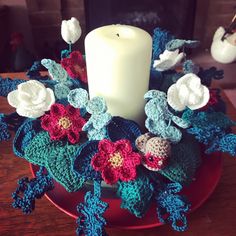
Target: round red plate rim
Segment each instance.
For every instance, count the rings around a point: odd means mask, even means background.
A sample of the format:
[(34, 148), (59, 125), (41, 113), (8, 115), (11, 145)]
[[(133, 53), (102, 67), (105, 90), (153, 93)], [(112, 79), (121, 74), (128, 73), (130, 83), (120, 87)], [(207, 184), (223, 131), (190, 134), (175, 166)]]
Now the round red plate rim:
[[(208, 199), (215, 189), (220, 179), (222, 171), (222, 161), (220, 156), (218, 155), (220, 154), (214, 154), (215, 158), (217, 158), (219, 159), (217, 165), (217, 174), (215, 177), (214, 182), (209, 188), (207, 193), (198, 203), (191, 207), (189, 213), (191, 213), (201, 206), (204, 202)], [(145, 229), (155, 227), (162, 225), (162, 223), (157, 220), (157, 222), (155, 223), (151, 223), (144, 225), (140, 225), (120, 226), (113, 225), (111, 226), (110, 227), (108, 223), (108, 227), (123, 229)], [(73, 218), (77, 219), (78, 216), (77, 216), (60, 206), (55, 202), (53, 198), (52, 198), (47, 194), (45, 194), (46, 198), (55, 206), (60, 210), (68, 215)], [(32, 174), (35, 178), (35, 170), (34, 165), (30, 164), (30, 169), (32, 173)], [(212, 158), (210, 157), (205, 157), (208, 158)]]

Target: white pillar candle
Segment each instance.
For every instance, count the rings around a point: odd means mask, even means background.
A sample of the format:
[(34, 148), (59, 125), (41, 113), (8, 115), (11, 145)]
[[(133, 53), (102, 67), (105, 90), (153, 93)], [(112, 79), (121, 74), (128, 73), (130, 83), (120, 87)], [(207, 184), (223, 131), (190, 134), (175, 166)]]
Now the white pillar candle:
[(120, 116), (124, 118), (134, 120), (143, 126), (144, 117), (144, 108), (145, 102), (143, 96), (148, 90), (152, 48), (152, 38), (147, 32), (139, 28), (131, 26), (116, 24), (118, 25), (110, 25), (98, 28), (90, 32), (85, 39), (85, 50), (88, 80), (89, 92), (90, 98), (97, 96), (101, 96), (106, 100), (108, 111), (114, 116)]

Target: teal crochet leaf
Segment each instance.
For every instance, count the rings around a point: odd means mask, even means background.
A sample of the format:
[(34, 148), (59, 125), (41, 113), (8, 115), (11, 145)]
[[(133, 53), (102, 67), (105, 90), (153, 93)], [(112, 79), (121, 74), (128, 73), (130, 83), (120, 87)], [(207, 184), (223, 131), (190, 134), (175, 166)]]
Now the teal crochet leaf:
[(50, 157), (46, 163), (46, 167), (48, 171), (53, 178), (54, 179), (65, 187), (68, 192), (74, 192), (78, 190), (82, 187), (85, 180), (83, 177), (78, 177), (74, 171), (73, 172), (72, 166), (74, 161), (74, 157), (79, 146), (75, 145), (71, 145), (67, 144), (63, 146), (55, 146), (51, 153), (49, 153)]
[(171, 156), (170, 156), (168, 165), (163, 169), (158, 172), (163, 175), (169, 179), (174, 182), (177, 182), (185, 185), (190, 183), (193, 179), (196, 171), (201, 162), (200, 151), (199, 145), (195, 139), (189, 135), (184, 135), (182, 139), (178, 144), (172, 145), (171, 152)]
[(200, 42), (196, 40), (186, 40), (178, 39), (174, 39), (170, 41), (166, 44), (166, 49), (170, 51), (175, 51), (177, 49), (184, 48), (182, 47), (193, 48), (197, 48), (195, 47), (199, 46)]
[(140, 174), (136, 180), (127, 182), (118, 182), (118, 190), (117, 194), (121, 197), (122, 201), (121, 208), (127, 209), (128, 210), (137, 217), (141, 218), (145, 214), (149, 207), (153, 193), (153, 187), (148, 177), (142, 174), (143, 175)]
[(135, 147), (135, 141), (137, 137), (141, 135), (141, 131), (139, 125), (133, 121), (124, 119), (125, 118), (117, 117), (113, 117), (109, 124), (107, 126), (107, 132), (109, 137), (113, 142), (117, 141), (121, 139), (127, 139), (131, 141), (133, 147)]
[(50, 174), (54, 179), (65, 187), (67, 191), (71, 192), (76, 191), (81, 188), (84, 181), (84, 179), (79, 177), (74, 173), (72, 169), (72, 165), (74, 161), (74, 157), (78, 149), (79, 145), (70, 145), (67, 143), (60, 141), (54, 141), (50, 140), (49, 133), (42, 131), (37, 134), (33, 139), (31, 143), (27, 146), (25, 150), (25, 154), (24, 158), (30, 162), (38, 165), (46, 167), (46, 168)]
[(50, 138), (48, 133), (43, 131), (41, 132), (40, 132), (34, 137), (30, 143), (25, 149), (25, 153), (24, 158), (31, 163), (34, 164), (41, 166), (46, 166), (47, 160), (49, 158), (50, 154), (53, 150), (50, 149), (54, 147), (52, 147)]
[(13, 150), (16, 156), (23, 157), (24, 157), (26, 147), (30, 144), (32, 140), (40, 130), (41, 128), (40, 124), (40, 120), (35, 119), (27, 119), (19, 128), (16, 133), (13, 142)]

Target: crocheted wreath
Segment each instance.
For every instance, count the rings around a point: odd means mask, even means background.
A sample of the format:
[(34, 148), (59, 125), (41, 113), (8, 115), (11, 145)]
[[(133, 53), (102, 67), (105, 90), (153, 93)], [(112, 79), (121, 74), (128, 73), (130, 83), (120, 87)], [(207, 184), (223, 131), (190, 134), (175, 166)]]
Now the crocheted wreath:
[[(190, 60), (186, 60), (184, 48), (192, 48), (197, 46), (199, 42), (195, 41), (175, 39), (167, 32), (158, 28), (154, 30), (153, 43), (153, 66), (150, 72), (150, 90), (143, 96), (147, 102), (145, 106), (146, 119), (145, 124), (146, 132), (142, 133), (140, 126), (133, 121), (118, 117), (114, 117), (108, 113), (105, 100), (99, 96), (90, 100), (86, 88), (87, 79), (85, 62), (80, 52), (76, 51), (63, 50), (61, 64), (49, 59), (44, 59), (40, 62), (35, 62), (28, 72), (29, 81), (17, 79), (0, 78), (0, 96), (7, 96), (9, 104), (16, 108), (16, 112), (11, 114), (0, 114), (0, 141), (10, 139), (10, 130), (16, 131), (13, 142), (13, 150), (16, 156), (23, 158), (40, 168), (35, 179), (24, 178), (18, 181), (19, 186), (13, 194), (13, 207), (19, 208), (25, 213), (31, 213), (35, 207), (35, 200), (54, 187), (54, 180), (62, 185), (69, 192), (79, 191), (89, 181), (94, 183), (94, 191), (89, 191), (85, 194), (84, 201), (77, 206), (79, 213), (77, 235), (84, 234), (90, 236), (105, 235), (105, 229), (106, 221), (102, 215), (108, 207), (107, 203), (101, 200), (101, 186), (104, 182), (110, 185), (114, 185), (118, 196), (122, 199), (121, 207), (128, 210), (137, 217), (144, 217), (152, 201), (157, 204), (157, 216), (160, 222), (169, 222), (176, 231), (186, 231), (187, 225), (186, 214), (191, 206), (186, 197), (179, 194), (183, 186), (190, 184), (202, 160), (200, 146), (205, 146), (203, 151), (208, 154), (219, 151), (236, 156), (236, 135), (230, 133), (230, 127), (236, 124), (225, 115), (225, 105), (220, 96), (220, 90), (210, 88), (212, 79), (223, 79), (223, 71), (214, 68), (206, 69), (200, 68)], [(50, 76), (41, 76), (39, 71), (42, 65), (47, 68)], [(175, 70), (177, 64), (179, 68)]]

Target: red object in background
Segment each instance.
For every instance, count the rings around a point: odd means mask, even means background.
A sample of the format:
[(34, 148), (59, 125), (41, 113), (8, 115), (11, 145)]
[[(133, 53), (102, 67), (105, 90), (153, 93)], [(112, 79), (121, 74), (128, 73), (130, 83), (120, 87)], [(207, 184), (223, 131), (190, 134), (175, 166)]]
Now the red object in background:
[[(209, 197), (212, 194), (220, 179), (221, 174), (222, 170), (222, 161), (221, 157), (219, 153), (215, 153), (208, 156), (204, 156), (202, 164), (199, 168), (196, 174), (196, 179), (192, 182), (190, 186), (184, 188), (181, 193), (187, 197), (191, 204), (191, 208), (190, 213), (200, 207)], [(162, 225), (158, 220), (156, 213), (156, 207), (152, 203), (146, 215), (142, 218), (137, 218), (128, 211), (120, 208), (121, 199), (117, 198), (103, 198), (103, 201), (109, 202), (109, 207), (104, 216), (107, 220), (107, 227), (117, 228), (124, 229), (142, 229), (156, 227)], [(79, 203), (84, 201), (84, 191), (79, 191), (72, 193), (67, 192), (63, 186), (58, 183), (54, 181), (55, 185), (55, 188), (47, 193), (46, 196), (50, 202), (52, 202), (56, 207), (70, 216), (74, 218), (78, 218), (78, 214), (76, 208)], [(39, 167), (29, 164), (34, 178)]]
[(22, 45), (24, 41), (24, 37), (23, 34), (22, 34), (18, 32), (15, 32), (11, 34), (10, 39), (11, 50), (14, 52), (18, 47), (18, 46)]

